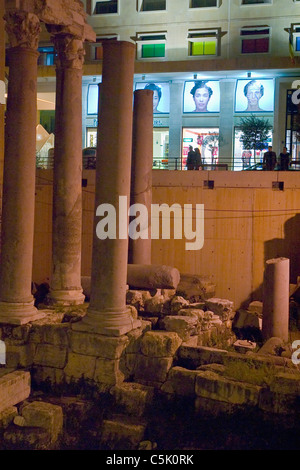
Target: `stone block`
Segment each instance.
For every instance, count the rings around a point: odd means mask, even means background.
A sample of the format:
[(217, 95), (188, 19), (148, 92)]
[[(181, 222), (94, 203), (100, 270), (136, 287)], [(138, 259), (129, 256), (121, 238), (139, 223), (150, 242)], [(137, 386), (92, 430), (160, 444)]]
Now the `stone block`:
[(174, 356), (181, 344), (182, 340), (177, 333), (173, 332), (155, 331), (146, 332), (141, 341), (140, 345), (142, 354), (146, 356), (157, 357), (167, 357)]
[(110, 359), (119, 359), (127, 345), (129, 344), (129, 338), (125, 335), (118, 337), (112, 337), (96, 334), (84, 332), (75, 331), (73, 330), (70, 334), (70, 340), (71, 348), (74, 353), (105, 358)]
[(144, 380), (144, 383), (153, 382), (163, 382), (167, 379), (167, 374), (173, 363), (173, 357), (167, 357), (157, 358), (148, 356), (138, 355), (137, 354), (134, 373), (134, 379), (139, 382)]
[(40, 343), (47, 343), (52, 344), (58, 346), (69, 346), (68, 333), (70, 329), (70, 324), (66, 323), (57, 323), (49, 324), (45, 324), (38, 324), (34, 325), (30, 333), (30, 341)]
[(25, 425), (28, 427), (37, 427), (45, 429), (50, 433), (50, 439), (52, 443), (56, 441), (59, 435), (61, 434), (63, 426), (63, 414), (62, 409), (60, 406), (40, 401), (34, 401), (27, 405), (22, 408), (22, 416), (25, 420)]
[(214, 298), (216, 297), (208, 299), (207, 299), (205, 303), (206, 303), (207, 310), (209, 310), (220, 317), (222, 321), (226, 321), (227, 320), (232, 319), (235, 313), (233, 310), (235, 304), (231, 301), (226, 299)]
[(146, 300), (144, 304), (144, 311), (149, 314), (154, 314), (159, 315), (163, 313), (166, 300), (165, 300), (164, 296), (160, 295), (161, 296), (156, 296)]
[(6, 363), (7, 367), (17, 368), (20, 367), (28, 367), (32, 365), (34, 359), (35, 349), (35, 345), (30, 343), (24, 344), (20, 344), (13, 340), (6, 340)]
[(258, 351), (259, 354), (273, 355), (277, 355), (279, 356), (278, 352), (280, 349), (284, 350), (284, 343), (283, 339), (276, 337), (272, 337), (268, 339)]
[(202, 276), (183, 273), (180, 273), (180, 281), (177, 287), (177, 291), (183, 293), (185, 297), (192, 300), (196, 298), (197, 299), (203, 299), (211, 297), (215, 294), (215, 290), (216, 286), (212, 282), (210, 277), (204, 275)]
[(195, 400), (195, 412), (201, 416), (212, 417), (216, 417), (227, 416), (236, 412), (243, 409), (241, 405), (239, 405), (222, 401), (218, 401), (218, 400), (201, 397), (197, 397)]
[(104, 420), (102, 425), (101, 436), (101, 443), (110, 449), (115, 449), (119, 450), (121, 445), (123, 450), (133, 450), (137, 449), (139, 444), (143, 439), (145, 433), (146, 425), (139, 422), (132, 422), (129, 420), (124, 418), (119, 420)]
[(161, 329), (168, 331), (172, 331), (177, 333), (180, 338), (185, 342), (192, 336), (197, 334), (198, 332), (199, 323), (197, 318), (193, 316), (182, 316), (176, 315), (178, 316), (166, 316), (161, 320), (159, 324)]
[(84, 377), (89, 379), (93, 379), (95, 371), (96, 363), (96, 358), (92, 356), (85, 356), (80, 354), (72, 353), (68, 353), (68, 361), (66, 366), (64, 369), (65, 375), (66, 373), (67, 378), (71, 378), (78, 379)]
[(212, 363), (218, 363), (223, 364), (225, 359), (228, 355), (228, 351), (216, 348), (204, 346), (200, 346), (194, 347), (182, 345), (179, 349), (178, 354), (180, 361), (182, 361), (190, 368), (195, 368), (202, 365)]
[(118, 406), (122, 407), (122, 412), (131, 415), (138, 416), (142, 416), (145, 412), (151, 405), (153, 400), (154, 394), (154, 388), (145, 386), (141, 384), (130, 382), (125, 382), (121, 384), (115, 386), (110, 390), (115, 399)]
[(287, 372), (278, 372), (269, 387), (272, 392), (276, 392), (285, 394), (289, 394), (300, 395), (300, 372), (295, 373)]
[(14, 418), (18, 415), (18, 411), (17, 407), (13, 406), (11, 406), (7, 408), (0, 412), (0, 429), (4, 429), (8, 427), (9, 424), (13, 422)]
[(170, 304), (170, 314), (173, 315), (177, 315), (180, 310), (184, 308), (188, 308), (189, 306), (189, 302), (184, 297), (180, 296), (174, 296), (171, 301)]
[[(128, 339), (128, 343), (126, 346), (126, 354), (137, 353), (140, 351), (140, 344), (144, 333), (142, 328), (138, 328), (133, 330), (132, 330), (126, 334), (126, 335)], [(151, 326), (149, 324), (149, 330), (151, 330)], [(146, 323), (150, 324), (150, 321)]]
[(61, 369), (65, 367), (67, 359), (67, 348), (62, 346), (57, 346), (50, 344), (38, 344), (33, 361), (35, 365), (41, 365), (51, 367), (59, 368)]
[(50, 433), (46, 429), (38, 428), (27, 428), (21, 427), (11, 424), (4, 433), (3, 438), (6, 451), (7, 450), (52, 450), (51, 439)]
[(124, 381), (125, 376), (120, 367), (120, 360), (115, 359), (97, 358), (96, 361), (94, 380), (101, 383), (111, 385), (115, 385), (120, 383)]
[(195, 379), (197, 375), (197, 371), (193, 370), (190, 370), (177, 366), (170, 369), (167, 379), (162, 386), (161, 390), (166, 393), (179, 395), (184, 396), (195, 397)]
[(265, 412), (273, 414), (286, 415), (291, 415), (299, 413), (299, 396), (294, 394), (287, 393), (274, 392), (268, 389), (262, 389), (259, 398), (259, 408)]
[(214, 400), (223, 401), (239, 405), (247, 405), (256, 406), (258, 403), (261, 387), (254, 385), (240, 382), (221, 376), (214, 372), (208, 371), (201, 371), (199, 369), (196, 378), (195, 389), (197, 396), (208, 398)]
[(10, 407), (15, 405), (28, 398), (30, 394), (31, 389), (30, 380), (30, 373), (26, 371), (15, 371), (5, 375), (0, 378), (0, 412), (1, 412)]

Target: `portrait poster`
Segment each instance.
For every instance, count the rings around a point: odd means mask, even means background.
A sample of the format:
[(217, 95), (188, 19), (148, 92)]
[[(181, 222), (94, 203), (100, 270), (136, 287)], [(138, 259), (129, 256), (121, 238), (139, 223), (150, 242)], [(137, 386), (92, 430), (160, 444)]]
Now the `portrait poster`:
[(235, 112), (256, 112), (273, 112), (274, 108), (274, 79), (244, 79), (242, 80), (237, 80), (235, 98)]
[(168, 115), (170, 106), (170, 91), (169, 82), (150, 82), (144, 81), (142, 82), (137, 82), (135, 88), (136, 90), (143, 89), (149, 89), (153, 91), (153, 114), (160, 114), (164, 113)]
[(192, 81), (186, 81), (184, 86), (183, 107), (183, 113), (207, 113), (212, 112), (216, 113), (220, 111), (220, 94), (219, 81), (215, 80), (205, 80), (200, 79)]

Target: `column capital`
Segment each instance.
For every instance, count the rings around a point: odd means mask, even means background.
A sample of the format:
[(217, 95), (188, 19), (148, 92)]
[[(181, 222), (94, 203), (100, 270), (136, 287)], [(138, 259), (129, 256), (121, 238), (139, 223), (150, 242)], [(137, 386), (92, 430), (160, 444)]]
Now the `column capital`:
[(29, 48), (35, 50), (37, 50), (39, 42), (39, 36), (41, 31), (41, 27), (39, 19), (35, 14), (23, 11), (14, 10), (7, 13), (4, 17), (6, 23), (5, 27), (9, 40), (11, 47), (16, 47)]
[(67, 68), (82, 69), (84, 60), (85, 51), (83, 45), (83, 40), (75, 36), (68, 34), (54, 34), (52, 37), (53, 42), (58, 55), (56, 63), (57, 68)]

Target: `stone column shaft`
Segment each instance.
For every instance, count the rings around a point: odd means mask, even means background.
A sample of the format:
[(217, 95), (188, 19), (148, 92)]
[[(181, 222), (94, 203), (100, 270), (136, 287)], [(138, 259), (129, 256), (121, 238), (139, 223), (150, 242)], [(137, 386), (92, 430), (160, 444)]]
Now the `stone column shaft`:
[(265, 267), (263, 291), (263, 308), (262, 331), (263, 339), (266, 340), (272, 337), (278, 337), (286, 341), (288, 340), (289, 326), (289, 259), (285, 258), (278, 258), (268, 260)]
[(71, 304), (80, 304), (84, 302), (84, 297), (81, 286), (81, 253), (82, 219), (82, 143), (81, 139), (82, 129), (82, 107), (81, 103), (82, 97), (82, 64), (83, 60), (82, 41), (67, 35), (61, 36), (57, 35), (54, 40), (58, 54), (58, 58), (56, 74), (56, 106), (53, 193), (53, 230), (52, 253), (52, 272), (50, 297), (53, 302), (66, 305)]
[(7, 104), (5, 136), (5, 153), (3, 185), (0, 280), (0, 323), (24, 324), (44, 315), (34, 307), (33, 297), (31, 292), (35, 202), (36, 128), (37, 97), (36, 92), (37, 70), (37, 47), (40, 27), (38, 18), (34, 15), (18, 12), (6, 16), (6, 27), (12, 46), (8, 51), (9, 59), (9, 78)]
[[(128, 211), (130, 195), (131, 156), (132, 146), (132, 120), (133, 86), (135, 47), (133, 43), (121, 41), (104, 44), (103, 49), (103, 69), (99, 108), (97, 148), (95, 211), (104, 204), (109, 204), (112, 209), (116, 211), (116, 222), (117, 226), (116, 237), (99, 239), (96, 233), (96, 227), (100, 220), (99, 216), (95, 215), (92, 259), (91, 290), (90, 304), (87, 313), (82, 322), (73, 325), (75, 329), (82, 329), (112, 336), (119, 336), (133, 329), (135, 325), (126, 304), (127, 267), (128, 257), (128, 233), (126, 225), (128, 221)], [(119, 224), (119, 199), (121, 195), (124, 201), (123, 216), (123, 221)]]
[[(146, 238), (129, 239), (129, 257), (128, 262), (134, 264), (151, 264), (151, 214), (152, 192), (152, 177), (153, 155), (153, 90), (135, 90), (134, 95), (133, 130), (132, 157), (131, 176), (131, 195), (130, 204), (141, 204), (147, 208), (148, 216), (148, 225), (144, 230)], [(139, 227), (142, 233), (143, 227)]]

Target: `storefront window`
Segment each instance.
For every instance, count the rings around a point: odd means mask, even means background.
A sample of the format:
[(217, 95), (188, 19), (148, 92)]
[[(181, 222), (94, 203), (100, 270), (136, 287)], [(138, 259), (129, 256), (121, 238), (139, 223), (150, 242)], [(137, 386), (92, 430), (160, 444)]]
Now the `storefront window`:
[(265, 149), (261, 150), (256, 150), (254, 155), (254, 149), (244, 149), (241, 142), (240, 143), (241, 131), (237, 128), (235, 128), (234, 153), (234, 166), (233, 170), (237, 171), (250, 169), (257, 170), (262, 170), (263, 155), (268, 149), (268, 145), (272, 145), (272, 133), (270, 132), (267, 144)]
[(153, 169), (168, 169), (169, 145), (169, 128), (154, 128), (153, 131)]
[(190, 144), (194, 148), (199, 148), (201, 154), (202, 162), (204, 169), (214, 168), (215, 165), (218, 164), (219, 156), (219, 128), (183, 128), (182, 151), (182, 170), (186, 170), (186, 161)]

